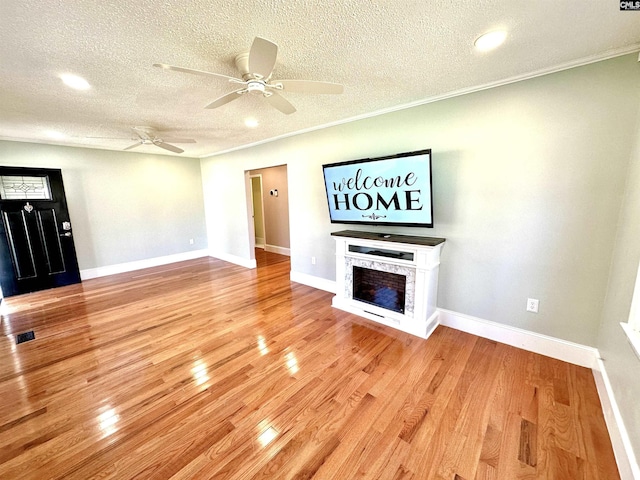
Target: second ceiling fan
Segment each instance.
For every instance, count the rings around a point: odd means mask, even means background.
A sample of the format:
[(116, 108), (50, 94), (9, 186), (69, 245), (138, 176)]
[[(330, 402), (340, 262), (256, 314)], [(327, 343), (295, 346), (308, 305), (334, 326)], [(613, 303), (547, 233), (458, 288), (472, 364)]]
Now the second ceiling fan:
[(154, 64), (154, 66), (168, 70), (227, 79), (231, 83), (237, 84), (241, 87), (216, 99), (205, 107), (209, 109), (217, 108), (237, 99), (247, 93), (264, 97), (268, 103), (283, 113), (291, 114), (296, 111), (295, 107), (278, 92), (293, 92), (319, 94), (341, 94), (345, 90), (342, 84), (328, 82), (305, 80), (271, 80), (272, 72), (276, 62), (278, 48), (276, 44), (263, 38), (255, 37), (249, 52), (238, 55), (235, 59), (236, 66), (240, 72), (242, 78), (231, 77), (226, 75), (165, 64)]

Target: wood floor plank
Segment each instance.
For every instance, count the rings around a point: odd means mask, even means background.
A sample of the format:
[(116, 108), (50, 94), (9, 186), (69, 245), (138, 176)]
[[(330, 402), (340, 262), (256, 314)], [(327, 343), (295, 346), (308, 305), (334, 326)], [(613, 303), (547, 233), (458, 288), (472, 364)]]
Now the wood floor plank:
[[(332, 308), (331, 294), (289, 281), (290, 263), (287, 257), (256, 250), (259, 269), (249, 270), (210, 257), (94, 279), (72, 286), (4, 299), (0, 308), (2, 335), (0, 342), (0, 478), (15, 479), (261, 479), (519, 479), (615, 479), (619, 477), (591, 371), (441, 326), (426, 341)], [(34, 329), (37, 339), (16, 346), (13, 335)]]

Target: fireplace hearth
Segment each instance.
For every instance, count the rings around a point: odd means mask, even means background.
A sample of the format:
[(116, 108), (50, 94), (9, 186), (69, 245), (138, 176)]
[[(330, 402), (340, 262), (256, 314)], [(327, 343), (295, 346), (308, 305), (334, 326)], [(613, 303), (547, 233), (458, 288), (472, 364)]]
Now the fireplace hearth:
[(424, 338), (428, 337), (438, 324), (436, 304), (440, 252), (445, 239), (352, 231), (332, 232), (336, 242), (336, 273), (337, 293), (332, 302), (335, 307)]

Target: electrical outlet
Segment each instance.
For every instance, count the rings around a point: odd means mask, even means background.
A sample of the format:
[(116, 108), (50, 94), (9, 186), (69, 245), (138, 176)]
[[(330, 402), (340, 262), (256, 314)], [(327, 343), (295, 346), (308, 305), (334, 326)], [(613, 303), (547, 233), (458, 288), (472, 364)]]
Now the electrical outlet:
[(538, 313), (539, 307), (539, 300), (537, 299), (527, 298), (527, 303), (526, 310), (533, 313)]
[(314, 265), (316, 264), (316, 258), (317, 257), (313, 256), (311, 258), (311, 264)]
[(192, 238), (190, 239), (189, 240), (189, 244), (192, 245), (194, 244), (194, 239)]

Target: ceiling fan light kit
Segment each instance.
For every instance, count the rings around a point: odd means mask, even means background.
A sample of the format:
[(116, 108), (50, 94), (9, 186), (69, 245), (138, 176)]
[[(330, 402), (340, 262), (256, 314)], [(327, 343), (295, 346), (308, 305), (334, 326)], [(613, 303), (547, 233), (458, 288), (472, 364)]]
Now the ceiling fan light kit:
[(246, 87), (247, 92), (251, 93), (255, 95), (263, 95), (271, 92), (265, 92), (265, 90), (266, 86), (264, 82), (253, 80), (251, 81), (247, 82), (247, 89)]

